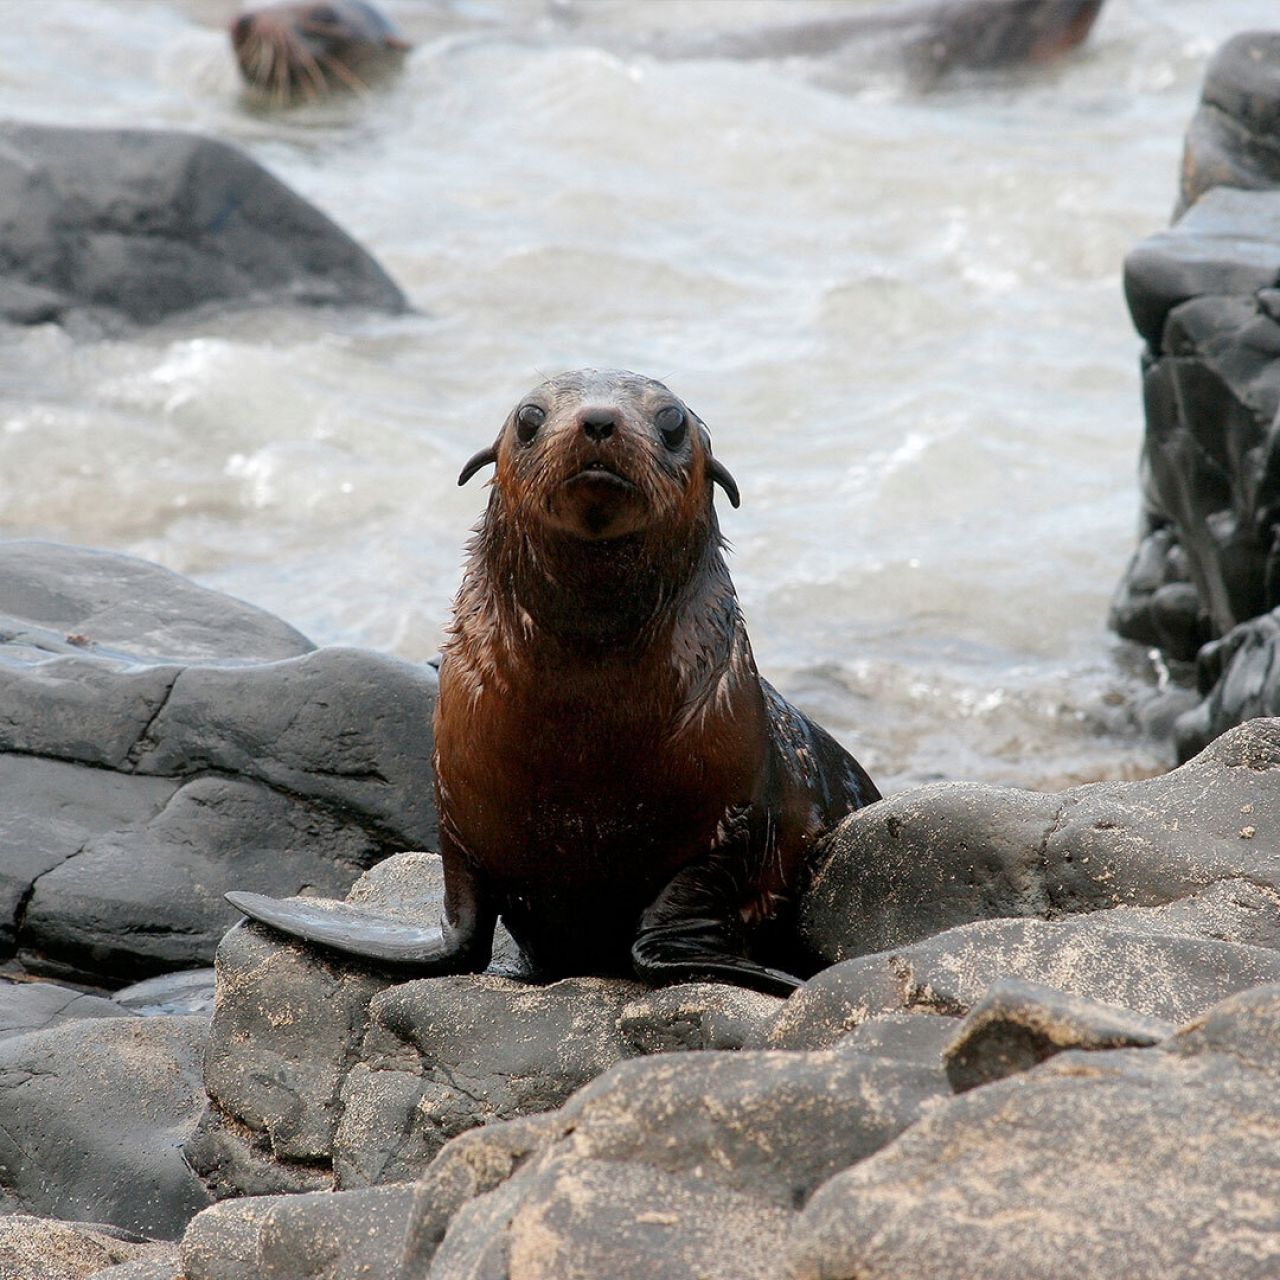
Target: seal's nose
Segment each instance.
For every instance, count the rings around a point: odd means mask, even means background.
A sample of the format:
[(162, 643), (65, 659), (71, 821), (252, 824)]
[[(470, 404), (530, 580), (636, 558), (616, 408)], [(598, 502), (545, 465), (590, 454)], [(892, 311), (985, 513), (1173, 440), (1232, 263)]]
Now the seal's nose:
[(613, 433), (618, 421), (617, 411), (609, 408), (587, 408), (581, 411), (579, 419), (583, 431), (592, 442), (600, 443), (609, 438)]

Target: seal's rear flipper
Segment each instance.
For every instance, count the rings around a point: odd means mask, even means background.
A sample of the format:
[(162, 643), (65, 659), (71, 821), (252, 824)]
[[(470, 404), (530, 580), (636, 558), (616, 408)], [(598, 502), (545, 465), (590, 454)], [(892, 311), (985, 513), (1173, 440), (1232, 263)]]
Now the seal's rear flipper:
[(803, 980), (779, 970), (766, 967), (743, 957), (691, 954), (677, 958), (642, 958), (633, 950), (635, 972), (643, 981), (665, 985), (686, 982), (722, 982), (785, 998), (805, 985)]
[(224, 897), (245, 915), (291, 936), (378, 963), (411, 968), (425, 974), (437, 974), (478, 971), (488, 963), (487, 947), (482, 959), (474, 929), (469, 933), (444, 926), (425, 928), (368, 908), (326, 899), (298, 898), (277, 899), (256, 893), (228, 892)]

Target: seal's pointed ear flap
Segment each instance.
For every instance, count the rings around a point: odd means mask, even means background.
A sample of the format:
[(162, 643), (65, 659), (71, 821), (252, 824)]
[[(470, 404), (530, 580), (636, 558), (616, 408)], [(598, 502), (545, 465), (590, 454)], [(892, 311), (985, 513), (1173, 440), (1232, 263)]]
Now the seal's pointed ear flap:
[(697, 418), (706, 454), (706, 463), (709, 477), (724, 490), (733, 508), (740, 507), (740, 494), (736, 482), (725, 466), (713, 456), (710, 433), (704, 422)]
[(734, 479), (724, 466), (714, 456), (707, 459), (709, 473), (713, 481), (719, 484), (728, 497), (732, 507), (736, 509), (740, 506), (740, 496), (737, 484)]
[(471, 457), (462, 469), (458, 479), (458, 485), (462, 487), (479, 470), (488, 464), (495, 463), (497, 459), (497, 443), (481, 450)]

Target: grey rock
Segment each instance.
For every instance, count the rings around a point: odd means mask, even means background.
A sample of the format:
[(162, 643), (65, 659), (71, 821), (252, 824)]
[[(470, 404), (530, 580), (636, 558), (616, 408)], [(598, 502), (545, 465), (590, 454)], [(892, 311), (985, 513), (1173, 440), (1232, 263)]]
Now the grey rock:
[(152, 974), (211, 963), (218, 939), (240, 916), (221, 896), (232, 888), (284, 896), (301, 891), (341, 895), (362, 870), (394, 850), (435, 841), (430, 760), (436, 673), (376, 654), (348, 649), (320, 650), (276, 618), (133, 558), (44, 543), (0, 542), (0, 799), (0, 959), (18, 953), (29, 971), (96, 984), (121, 983)]
[(200, 965), (211, 958), (224, 932), (240, 917), (221, 895), (232, 886), (263, 892), (291, 892), (300, 884), (314, 884), (322, 892), (340, 892), (381, 849), (361, 828), (286, 793), (239, 779), (210, 776), (185, 783), (143, 831), (103, 834), (89, 840), (77, 854), (38, 878), (26, 907), (20, 937), (20, 957), (32, 971), (69, 971), (109, 980)]
[(1246, 191), (1223, 187), (1208, 192), (1175, 226), (1144, 239), (1127, 255), (1124, 266), (1124, 288), (1133, 323), (1154, 353), (1167, 350), (1165, 323), (1174, 308), (1190, 300), (1205, 297), (1250, 299), (1257, 291), (1274, 287), (1280, 275), (1280, 193), (1269, 191)]
[(291, 626), (261, 609), (199, 585), (177, 573), (133, 556), (36, 540), (0, 541), (0, 636), (6, 646), (26, 646), (50, 656), (96, 653), (137, 663), (149, 661), (167, 665), (206, 662), (273, 662), (311, 652), (315, 646)]
[[(388, 984), (389, 978), (336, 955), (332, 959), (256, 925), (240, 924), (226, 935), (216, 957), (218, 993), (205, 1064), (205, 1083), (212, 1108), (252, 1132), (256, 1144), (282, 1166), (280, 1191), (296, 1189), (289, 1164), (303, 1164), (308, 1179), (327, 1178), (327, 1171), (317, 1166), (329, 1161), (339, 1113), (341, 1083), (357, 1058), (370, 998)], [(222, 1176), (230, 1167), (224, 1154), (217, 1167), (210, 1162), (213, 1151), (200, 1139), (187, 1152), (198, 1171), (223, 1190)]]
[(448, 1139), (476, 1125), (553, 1109), (629, 1052), (618, 1023), (623, 1008), (643, 990), (636, 982), (597, 978), (571, 978), (539, 987), (500, 977), (463, 975), (413, 981), (392, 987), (372, 998), (360, 1063), (352, 1068), (342, 1088), (342, 1117), (334, 1136), (333, 1157), (337, 1185), (347, 1187), (406, 1179), (420, 1173)]
[(212, 1014), (215, 995), (215, 971), (211, 968), (199, 968), (164, 975), (133, 984), (114, 993), (111, 1001), (123, 1009), (144, 1015), (167, 1014)]
[(1199, 652), (1197, 667), (1203, 700), (1179, 716), (1173, 726), (1178, 758), (1187, 759), (1234, 725), (1255, 717), (1271, 717), (1280, 714), (1280, 609), (1274, 609), (1235, 627), (1219, 640), (1206, 644)]
[(1266, 190), (1280, 185), (1280, 77), (1280, 32), (1252, 31), (1235, 35), (1216, 51), (1206, 69), (1200, 105), (1188, 128), (1184, 149), (1177, 216), (1206, 191), (1217, 186)]
[(814, 1049), (836, 1044), (867, 1020), (883, 1013), (920, 1012), (964, 1017), (975, 1007), (993, 983), (1010, 976), (1052, 987), (1071, 995), (1174, 1023), (1184, 1022), (1229, 994), (1280, 979), (1280, 951), (1188, 933), (1185, 913), (1180, 920), (1167, 908), (1120, 908), (1065, 920), (1008, 919), (974, 922), (904, 947), (846, 961), (821, 972), (785, 1003), (766, 1033), (765, 1043), (779, 1048)]
[[(794, 1215), (788, 1210), (692, 1177), (665, 1173), (650, 1166), (565, 1158), (542, 1165), (526, 1178), (462, 1209), (437, 1253), (431, 1274), (437, 1280), (457, 1280), (476, 1275), (514, 1280), (559, 1280), (571, 1276), (642, 1276), (660, 1280), (773, 1280)], [(518, 1185), (519, 1199), (507, 1203)]]
[(779, 998), (741, 988), (712, 983), (678, 984), (648, 992), (627, 1004), (621, 1012), (619, 1026), (630, 1051), (638, 1054), (705, 1049), (738, 1049), (757, 1038), (782, 1003)]
[[(504, 1182), (527, 1157), (550, 1141), (554, 1115), (499, 1123), (468, 1132), (448, 1146), (419, 1182), (316, 1194), (264, 1196), (225, 1200), (195, 1217), (181, 1242), (187, 1280), (257, 1280), (264, 1275), (279, 1275), (290, 1280), (346, 1280), (353, 1275), (425, 1276), (437, 1247), (458, 1208)], [(375, 1233), (372, 1249), (362, 1247), (369, 1231)]]
[(393, 312), (405, 309), (404, 296), (375, 261), (331, 221), (238, 149), (213, 139), (167, 131), (67, 128), (9, 122), (0, 126), (0, 275), (5, 318), (21, 324), (86, 315), (109, 326), (120, 321), (148, 324), (185, 311), (230, 303), (360, 305)]
[(183, 1273), (178, 1246), (173, 1243), (157, 1243), (150, 1246), (145, 1254), (136, 1260), (109, 1267), (90, 1276), (88, 1280), (185, 1280)]
[(208, 1026), (204, 1018), (129, 1017), (80, 1020), (0, 1041), (0, 1188), (10, 1208), (43, 1216), (107, 1223), (149, 1236), (175, 1238), (194, 1214), (208, 1203), (207, 1194), (182, 1158), (181, 1143), (195, 1122), (201, 1107), (200, 1059)]
[(1091, 1050), (1153, 1046), (1174, 1033), (1175, 1025), (1112, 1006), (1067, 995), (1053, 988), (1010, 977), (994, 983), (963, 1020), (944, 1053), (945, 1068), (952, 1087), (958, 1093), (1025, 1070), (1067, 1049)]
[[(943, 783), (909, 790), (850, 816), (837, 829), (801, 901), (799, 927), (805, 944), (831, 961), (901, 946), (963, 923), (996, 917), (1065, 915), (1125, 905), (1160, 906), (1207, 891), (1216, 882), (1245, 879), (1272, 898), (1280, 891), (1280, 720), (1252, 720), (1216, 740), (1200, 756), (1167, 775), (1143, 781), (1092, 784), (1052, 795), (972, 784)], [(1254, 929), (1257, 913), (1241, 907), (1240, 930)], [(1249, 931), (1234, 936), (1241, 944), (1262, 940)], [(1277, 936), (1268, 930), (1261, 945), (1274, 945)]]
[(935, 1067), (944, 1061), (944, 1051), (952, 1041), (960, 1024), (958, 1019), (950, 1016), (916, 1012), (904, 1013), (885, 1013), (870, 1017), (838, 1039), (839, 1048), (875, 1057), (881, 1057)]
[(22, 1214), (0, 1215), (0, 1275), (6, 1280), (83, 1280), (106, 1273), (113, 1280), (129, 1280), (125, 1267), (133, 1265), (149, 1265), (142, 1261), (159, 1255), (172, 1256), (172, 1246), (154, 1243), (104, 1224), (79, 1224)]
[(1257, 1280), (1274, 1275), (1280, 1254), (1271, 1209), (1280, 1197), (1280, 1174), (1273, 1157), (1280, 1047), (1280, 987), (1271, 985), (1234, 996), (1156, 1048), (1064, 1053), (1028, 1072), (974, 1090), (930, 1113), (878, 1154), (827, 1182), (804, 1209), (778, 1270), (799, 1280), (953, 1280), (970, 1280), (976, 1258), (989, 1280), (1051, 1280), (1068, 1272), (1100, 1280), (1178, 1280), (1225, 1276)]
[(0, 980), (0, 1040), (68, 1022), (87, 1018), (136, 1016), (132, 1011), (117, 1004), (112, 1000), (50, 982), (16, 982)]

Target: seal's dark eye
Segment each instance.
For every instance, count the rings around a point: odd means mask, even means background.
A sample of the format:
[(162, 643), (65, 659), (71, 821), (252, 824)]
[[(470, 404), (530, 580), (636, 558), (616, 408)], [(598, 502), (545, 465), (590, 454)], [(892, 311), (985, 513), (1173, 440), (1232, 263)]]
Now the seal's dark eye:
[(538, 429), (545, 422), (546, 414), (542, 408), (534, 404), (524, 404), (517, 413), (516, 434), (521, 443), (531, 443)]
[(686, 415), (679, 406), (669, 405), (658, 412), (655, 421), (667, 449), (676, 450), (681, 446), (687, 435), (688, 425)]

